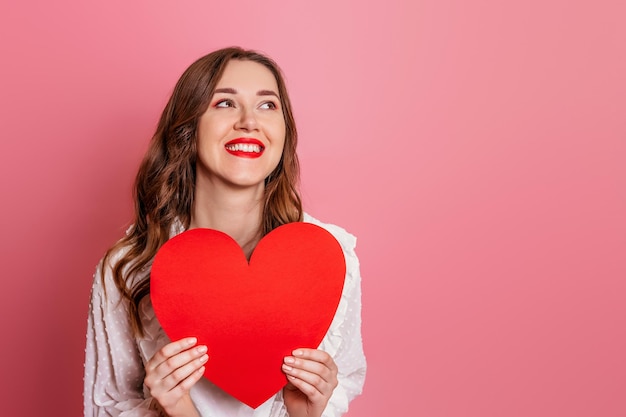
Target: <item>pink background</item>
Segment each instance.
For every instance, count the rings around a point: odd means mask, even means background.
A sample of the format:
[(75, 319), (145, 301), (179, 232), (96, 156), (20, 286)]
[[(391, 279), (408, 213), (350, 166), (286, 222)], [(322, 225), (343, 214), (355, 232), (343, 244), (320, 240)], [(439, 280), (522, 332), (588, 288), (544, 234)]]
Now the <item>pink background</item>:
[(130, 219), (130, 188), (138, 163), (166, 99), (179, 75), (194, 59), (218, 47), (236, 44), (264, 51), (275, 58), (286, 72), (301, 136), (304, 197), (308, 211), (320, 219), (342, 225), (358, 236), (363, 278), (363, 334), (369, 369), (364, 395), (355, 401), (348, 416), (483, 416), (626, 416), (626, 27), (624, 2), (459, 0), (387, 1), (232, 2), (70, 1), (3, 1), (0, 5), (0, 176), (2, 195), (2, 288), (0, 298), (3, 339), (0, 363), (3, 416), (81, 415), (84, 333), (93, 269), (107, 247), (119, 237)]

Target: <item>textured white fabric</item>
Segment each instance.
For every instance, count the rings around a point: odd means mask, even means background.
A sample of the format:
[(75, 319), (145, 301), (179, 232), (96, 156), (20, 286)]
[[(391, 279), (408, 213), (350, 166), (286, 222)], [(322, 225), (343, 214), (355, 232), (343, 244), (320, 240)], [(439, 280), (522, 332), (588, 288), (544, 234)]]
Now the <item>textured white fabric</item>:
[[(145, 298), (140, 305), (141, 317), (145, 332), (145, 337), (135, 338), (128, 322), (128, 303), (120, 300), (120, 295), (113, 282), (110, 268), (102, 269), (100, 265), (96, 270), (92, 289), (87, 331), (84, 384), (84, 416), (142, 417), (157, 416), (156, 412), (148, 409), (151, 399), (143, 384), (145, 363), (169, 340), (155, 317), (149, 298)], [(339, 385), (335, 390), (324, 413), (323, 417), (338, 417), (347, 411), (349, 402), (361, 393), (365, 377), (366, 363), (362, 348), (361, 329), (361, 298), (359, 262), (355, 252), (356, 238), (338, 226), (322, 223), (306, 214), (304, 221), (316, 224), (328, 230), (340, 243), (345, 255), (347, 270), (345, 283), (339, 306), (331, 326), (319, 348), (327, 352), (334, 358), (339, 370)], [(231, 397), (203, 377), (191, 390), (191, 398), (202, 417), (288, 417), (282, 399), (282, 390), (255, 410)]]

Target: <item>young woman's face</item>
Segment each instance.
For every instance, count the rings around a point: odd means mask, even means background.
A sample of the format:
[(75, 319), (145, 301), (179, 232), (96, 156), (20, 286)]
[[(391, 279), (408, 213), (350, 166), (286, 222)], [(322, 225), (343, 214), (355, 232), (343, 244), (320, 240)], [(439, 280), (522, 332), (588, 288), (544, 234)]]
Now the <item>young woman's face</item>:
[(263, 187), (265, 178), (275, 169), (280, 160), (283, 151), (286, 130), (277, 83), (272, 73), (264, 66), (256, 62), (243, 60), (231, 60), (226, 66), (207, 110), (200, 118), (198, 127), (197, 162), (197, 180), (216, 182), (236, 187)]

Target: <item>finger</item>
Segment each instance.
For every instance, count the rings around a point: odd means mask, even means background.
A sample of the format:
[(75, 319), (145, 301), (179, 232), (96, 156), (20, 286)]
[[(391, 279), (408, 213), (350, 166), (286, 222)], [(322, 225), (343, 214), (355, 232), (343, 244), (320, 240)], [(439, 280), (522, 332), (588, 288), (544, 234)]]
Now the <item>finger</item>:
[(203, 375), (205, 370), (205, 366), (202, 366), (196, 370), (172, 389), (167, 391), (162, 388), (153, 392), (151, 389), (151, 394), (163, 408), (167, 409), (171, 406), (175, 406), (182, 397), (189, 392), (189, 391), (193, 386)]
[(201, 345), (176, 354), (168, 358), (162, 362), (154, 369), (157, 374), (164, 378), (171, 374), (178, 372), (182, 369), (188, 369), (188, 365), (200, 359), (206, 359), (201, 362), (204, 363), (208, 357), (206, 354), (207, 350), (207, 346)]
[[(317, 370), (310, 371), (300, 368), (293, 367), (287, 364), (283, 364), (282, 370), (288, 376), (294, 377), (301, 380), (314, 387), (321, 393), (324, 394), (332, 391), (336, 385), (336, 379), (332, 372), (330, 372), (327, 368), (323, 368), (322, 372), (318, 372)], [(310, 369), (316, 368), (315, 366), (311, 366)], [(322, 365), (316, 364), (320, 366)]]
[[(183, 390), (189, 388), (201, 377), (204, 372), (204, 366), (208, 359), (208, 355), (205, 354), (201, 356), (183, 364), (172, 371), (157, 369), (145, 377), (145, 382), (153, 395), (169, 392), (182, 385)], [(163, 367), (169, 363), (173, 363), (176, 358), (185, 355), (186, 351), (169, 359), (161, 365)], [(167, 375), (163, 373), (168, 372)]]
[(292, 355), (297, 358), (306, 359), (324, 364), (325, 366), (334, 371), (336, 371), (337, 367), (333, 359), (327, 352), (317, 349), (300, 348), (293, 351)]
[(180, 381), (173, 389), (179, 391), (181, 395), (186, 392), (190, 390), (197, 381), (203, 377), (206, 367), (202, 366), (195, 370), (189, 375), (185, 378)]
[[(170, 388), (175, 386), (188, 377), (204, 365), (208, 359), (208, 355), (204, 354), (202, 356), (192, 359), (181, 364), (178, 359), (182, 356), (188, 356), (185, 351), (171, 358), (162, 365), (168, 367), (163, 372), (168, 372), (163, 378), (164, 381), (168, 381)], [(173, 364), (171, 371), (169, 365), (170, 359)]]
[(166, 345), (158, 351), (148, 363), (146, 367), (146, 375), (144, 382), (150, 389), (153, 394), (158, 393), (166, 392), (177, 386), (180, 382), (186, 379), (205, 363), (208, 359), (207, 353), (207, 347), (203, 345), (192, 347), (198, 341), (194, 338), (186, 338)]
[(308, 360), (298, 359), (291, 357), (286, 357), (283, 366), (283, 371), (288, 374), (300, 377), (306, 374), (310, 374), (315, 375), (322, 379), (325, 382), (332, 383), (333, 379), (333, 372), (326, 366), (318, 362)]
[(332, 357), (325, 352), (318, 350), (306, 349), (299, 349), (293, 352), (297, 356), (286, 357), (282, 368), (289, 380), (310, 398), (315, 398), (316, 394), (314, 390), (319, 394), (323, 396), (330, 396), (335, 388), (338, 384), (337, 377), (337, 368)]
[(147, 367), (154, 369), (163, 362), (174, 355), (190, 348), (197, 343), (197, 339), (194, 337), (190, 337), (188, 338), (184, 338), (174, 342), (167, 344), (160, 349), (150, 360)]
[[(332, 357), (325, 352), (321, 351), (300, 352), (297, 350), (293, 352), (299, 356), (289, 356), (284, 358), (283, 372), (291, 371), (292, 369), (304, 371), (321, 377), (325, 381), (331, 385), (336, 386), (337, 382), (337, 368)], [(304, 355), (315, 359), (303, 359)], [(295, 371), (290, 374), (298, 376)]]
[(326, 389), (315, 386), (305, 380), (286, 372), (289, 383), (294, 387), (300, 391), (313, 403), (318, 403), (323, 401), (330, 396), (330, 392)]
[(197, 346), (192, 349), (196, 342), (195, 338), (189, 338), (168, 344), (159, 350), (149, 362), (146, 367), (146, 371), (152, 371), (159, 369), (162, 376), (164, 376), (186, 363), (194, 359), (199, 357), (207, 352), (207, 347), (203, 345)]

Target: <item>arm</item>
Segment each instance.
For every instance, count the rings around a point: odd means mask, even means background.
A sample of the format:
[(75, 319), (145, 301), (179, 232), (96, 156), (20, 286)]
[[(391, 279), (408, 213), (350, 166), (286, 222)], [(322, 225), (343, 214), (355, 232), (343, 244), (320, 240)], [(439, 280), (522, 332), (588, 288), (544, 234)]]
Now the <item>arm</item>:
[(348, 411), (349, 402), (361, 393), (365, 382), (366, 362), (363, 350), (361, 331), (361, 281), (359, 261), (355, 251), (356, 239), (344, 231), (345, 236), (337, 236), (344, 250), (347, 270), (344, 290), (336, 316), (326, 337), (319, 348), (329, 353), (333, 358), (338, 369), (338, 385), (335, 389), (324, 412), (322, 417), (339, 417)]
[(120, 296), (110, 276), (105, 277), (107, 298), (105, 294), (102, 279), (103, 270), (101, 264), (96, 271), (92, 289), (87, 331), (84, 382), (84, 416), (145, 417), (158, 417), (159, 413), (150, 407), (152, 398), (145, 399), (143, 391), (144, 369), (143, 362), (137, 348), (132, 330), (128, 321), (128, 311), (125, 302), (119, 302)]

